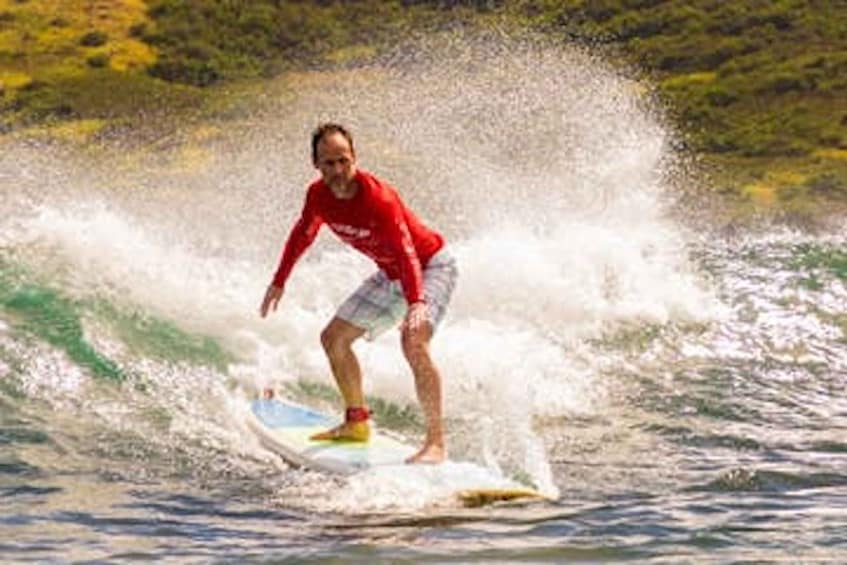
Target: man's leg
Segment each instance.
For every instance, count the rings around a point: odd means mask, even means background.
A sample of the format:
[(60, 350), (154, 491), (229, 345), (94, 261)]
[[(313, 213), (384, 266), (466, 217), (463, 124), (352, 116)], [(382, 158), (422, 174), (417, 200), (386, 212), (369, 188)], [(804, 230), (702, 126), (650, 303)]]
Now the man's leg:
[(429, 344), (433, 333), (431, 327), (428, 323), (425, 328), (415, 332), (410, 332), (407, 328), (403, 328), (402, 341), (404, 354), (414, 374), (417, 395), (426, 419), (427, 432), (423, 447), (406, 461), (412, 463), (435, 463), (442, 462), (446, 457), (442, 417), (442, 404), (441, 377), (430, 355)]
[[(362, 386), (362, 377), (359, 362), (352, 349), (353, 342), (364, 334), (365, 330), (335, 316), (321, 334), (321, 342), (329, 360), (331, 370), (344, 400), (345, 408), (365, 408), (365, 401)], [(369, 426), (367, 421), (360, 421), (356, 422), (347, 421), (331, 430), (314, 435), (311, 439), (322, 439), (326, 440), (341, 439), (360, 441), (367, 441), (369, 434)]]

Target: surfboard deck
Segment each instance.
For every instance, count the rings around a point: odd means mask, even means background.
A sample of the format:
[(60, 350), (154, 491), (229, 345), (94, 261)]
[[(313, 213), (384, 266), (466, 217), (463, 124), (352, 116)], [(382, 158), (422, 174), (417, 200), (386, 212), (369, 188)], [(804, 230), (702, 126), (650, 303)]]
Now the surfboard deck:
[[(314, 434), (339, 424), (341, 420), (278, 397), (256, 399), (251, 402), (248, 424), (264, 446), (295, 466), (338, 475), (350, 475), (378, 467), (405, 464), (406, 459), (416, 451), (413, 447), (377, 429), (372, 429), (370, 440), (366, 442), (344, 442), (308, 439)], [(520, 500), (547, 499), (542, 494), (532, 488), (519, 487), (515, 488), (479, 488), (463, 489), (455, 493), (458, 500), (467, 507), (477, 507), (495, 503)]]
[(340, 424), (340, 420), (286, 400), (278, 398), (266, 399), (255, 399), (251, 404), (252, 419), (248, 422), (264, 446), (296, 466), (335, 474), (348, 475), (379, 465), (401, 464), (415, 452), (413, 448), (377, 430), (372, 430), (369, 442), (345, 442), (308, 439), (314, 434)]

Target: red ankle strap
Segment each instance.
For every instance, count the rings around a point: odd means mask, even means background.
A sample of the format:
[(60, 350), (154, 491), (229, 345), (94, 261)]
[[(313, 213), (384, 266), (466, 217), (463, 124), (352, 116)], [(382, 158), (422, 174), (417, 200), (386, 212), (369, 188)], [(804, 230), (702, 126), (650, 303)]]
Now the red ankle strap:
[(349, 423), (363, 422), (368, 420), (370, 415), (369, 410), (365, 407), (350, 407), (346, 409), (345, 416), (345, 421)]

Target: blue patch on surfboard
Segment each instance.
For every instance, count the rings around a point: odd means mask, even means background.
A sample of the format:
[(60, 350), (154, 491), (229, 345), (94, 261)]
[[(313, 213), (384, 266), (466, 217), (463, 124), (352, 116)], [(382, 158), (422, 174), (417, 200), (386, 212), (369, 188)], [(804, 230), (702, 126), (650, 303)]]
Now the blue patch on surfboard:
[(270, 399), (255, 399), (251, 405), (252, 412), (261, 423), (271, 429), (285, 427), (330, 426), (333, 422), (332, 418), (305, 407)]

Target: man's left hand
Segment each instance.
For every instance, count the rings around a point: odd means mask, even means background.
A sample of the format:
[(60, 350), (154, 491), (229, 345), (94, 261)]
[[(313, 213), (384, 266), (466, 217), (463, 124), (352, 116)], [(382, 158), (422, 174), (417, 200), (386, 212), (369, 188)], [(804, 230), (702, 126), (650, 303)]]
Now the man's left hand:
[(417, 333), (424, 329), (428, 323), (428, 313), (426, 303), (422, 301), (411, 303), (408, 308), (405, 320), (403, 325), (405, 329), (411, 333)]

